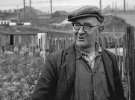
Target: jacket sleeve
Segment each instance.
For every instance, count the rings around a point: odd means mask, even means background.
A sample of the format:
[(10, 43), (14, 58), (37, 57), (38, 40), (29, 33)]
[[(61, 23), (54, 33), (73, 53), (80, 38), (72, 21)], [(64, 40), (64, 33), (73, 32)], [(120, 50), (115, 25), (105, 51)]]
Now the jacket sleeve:
[(115, 91), (117, 95), (118, 100), (126, 100), (124, 96), (124, 91), (121, 78), (120, 75), (117, 62), (116, 57), (115, 55), (112, 55), (113, 61), (113, 69), (114, 77), (115, 87), (116, 91)]
[(48, 56), (45, 62), (45, 65), (44, 65), (39, 79), (37, 84), (35, 88), (35, 90), (32, 95), (31, 98), (33, 100), (53, 100), (54, 95), (56, 88), (55, 90), (56, 86), (56, 75), (57, 77), (56, 72), (56, 62), (55, 60), (57, 59), (53, 59), (56, 57), (52, 56)]

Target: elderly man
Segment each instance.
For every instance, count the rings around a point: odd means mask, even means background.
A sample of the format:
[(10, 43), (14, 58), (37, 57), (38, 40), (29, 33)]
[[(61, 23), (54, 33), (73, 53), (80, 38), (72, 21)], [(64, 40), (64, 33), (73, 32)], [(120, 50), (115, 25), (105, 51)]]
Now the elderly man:
[(91, 7), (87, 6), (88, 7), (83, 7), (71, 13), (68, 17), (68, 21), (72, 22), (73, 29), (74, 33), (75, 42), (73, 45), (66, 49), (54, 54), (48, 56), (45, 64), (44, 69), (41, 75), (35, 90), (32, 96), (32, 100), (125, 100), (123, 93), (123, 90), (117, 64), (115, 55), (114, 55), (108, 51), (101, 48), (99, 40), (103, 21), (104, 21), (104, 18), (101, 13), (99, 9), (95, 7)]

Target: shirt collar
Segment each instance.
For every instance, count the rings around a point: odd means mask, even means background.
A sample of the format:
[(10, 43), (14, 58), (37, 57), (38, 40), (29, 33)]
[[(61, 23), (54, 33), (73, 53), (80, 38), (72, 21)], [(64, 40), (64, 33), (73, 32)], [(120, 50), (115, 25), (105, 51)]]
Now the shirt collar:
[[(88, 57), (90, 54), (86, 52), (81, 50), (78, 46), (75, 45), (76, 53), (76, 59), (79, 59), (83, 57)], [(93, 51), (95, 52), (95, 57), (100, 56), (102, 51), (102, 48), (99, 46), (97, 51)]]

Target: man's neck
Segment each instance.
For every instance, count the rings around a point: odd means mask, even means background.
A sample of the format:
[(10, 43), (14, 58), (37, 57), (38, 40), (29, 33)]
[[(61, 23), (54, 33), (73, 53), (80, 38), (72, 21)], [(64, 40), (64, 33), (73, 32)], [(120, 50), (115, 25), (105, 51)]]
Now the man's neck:
[(93, 47), (86, 47), (88, 48), (84, 47), (79, 47), (80, 51), (88, 54), (95, 52), (96, 52), (96, 51), (95, 47), (91, 46)]
[(90, 47), (88, 48), (81, 48), (81, 50), (87, 53), (90, 53), (95, 52), (95, 47)]

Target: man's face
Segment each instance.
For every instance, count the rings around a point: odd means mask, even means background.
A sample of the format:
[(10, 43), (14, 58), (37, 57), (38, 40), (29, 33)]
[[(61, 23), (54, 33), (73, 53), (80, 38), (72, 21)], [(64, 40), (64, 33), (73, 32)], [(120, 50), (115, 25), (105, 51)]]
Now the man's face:
[(78, 19), (74, 22), (73, 23), (73, 29), (75, 33), (75, 37), (76, 45), (77, 45), (82, 48), (88, 48), (95, 45), (95, 44), (99, 30), (98, 32), (99, 25), (100, 27), (100, 22), (94, 17), (86, 17), (88, 18)]

